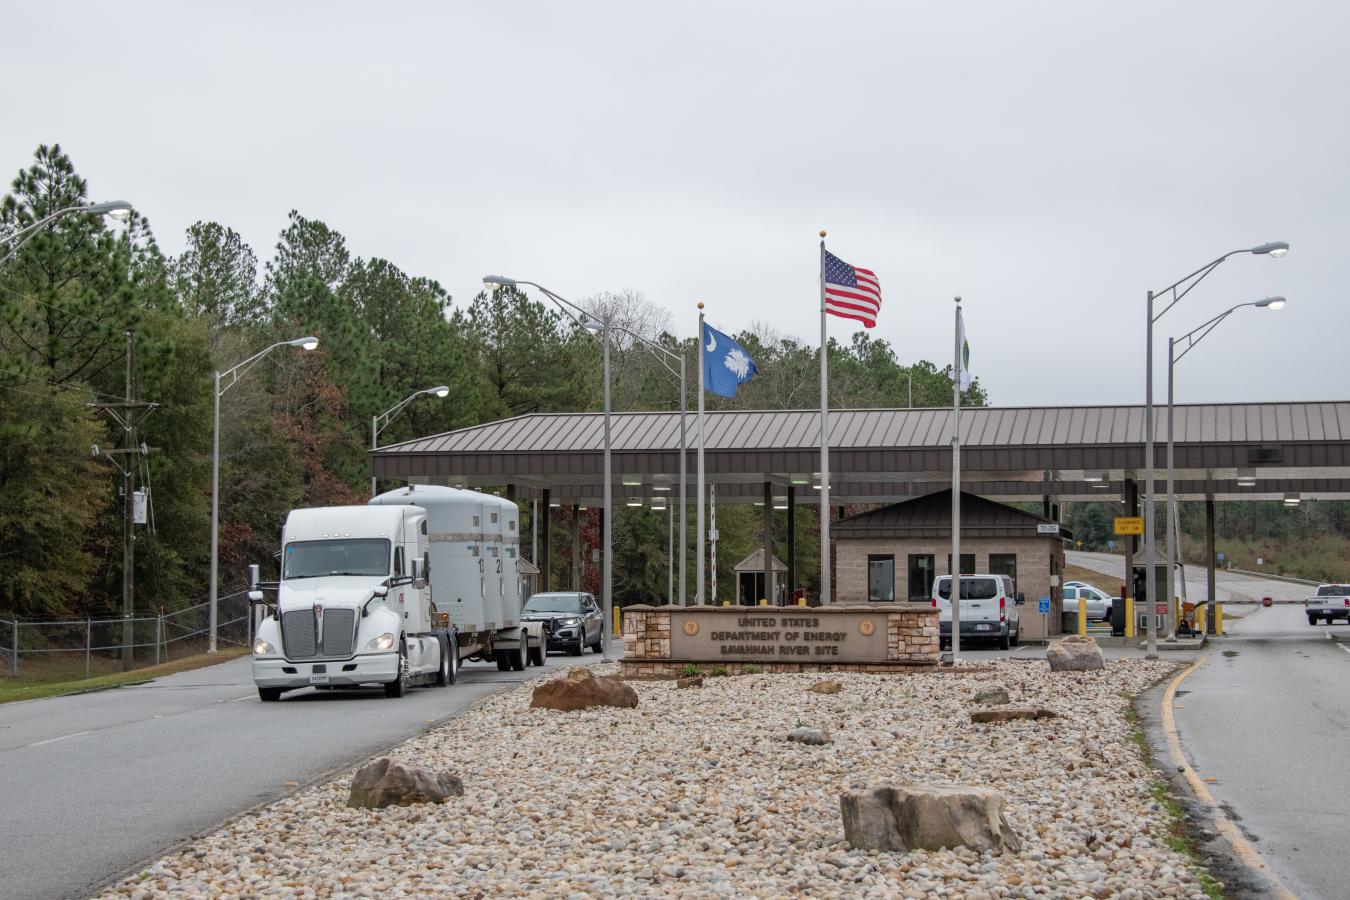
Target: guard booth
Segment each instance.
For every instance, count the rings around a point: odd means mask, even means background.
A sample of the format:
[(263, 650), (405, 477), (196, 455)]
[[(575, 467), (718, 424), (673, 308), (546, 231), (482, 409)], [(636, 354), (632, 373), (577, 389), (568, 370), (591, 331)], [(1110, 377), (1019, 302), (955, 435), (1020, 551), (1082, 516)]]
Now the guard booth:
[(771, 599), (765, 596), (764, 549), (760, 548), (748, 556), (734, 567), (737, 585), (737, 605), (750, 606), (759, 605), (760, 599), (768, 599), (768, 605), (781, 606), (787, 603), (787, 589), (786, 580), (787, 566), (776, 558), (772, 559), (776, 596)]
[(1166, 634), (1168, 627), (1168, 605), (1170, 600), (1165, 553), (1159, 552), (1155, 545), (1154, 551), (1155, 573), (1155, 590), (1149, 591), (1147, 583), (1147, 567), (1145, 554), (1142, 550), (1133, 564), (1133, 585), (1136, 635), (1147, 634), (1149, 610), (1153, 603), (1153, 598), (1157, 598), (1156, 603), (1165, 609), (1163, 613), (1154, 612), (1157, 630)]
[(517, 569), (520, 580), (520, 593), (522, 604), (528, 601), (531, 596), (537, 591), (537, 578), (540, 573), (539, 569), (527, 560), (518, 557), (517, 562)]

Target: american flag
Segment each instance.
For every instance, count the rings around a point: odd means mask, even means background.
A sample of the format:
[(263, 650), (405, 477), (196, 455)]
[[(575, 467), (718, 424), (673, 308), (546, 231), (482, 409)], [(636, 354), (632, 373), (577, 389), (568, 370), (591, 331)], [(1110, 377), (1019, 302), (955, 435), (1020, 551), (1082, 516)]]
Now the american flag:
[(867, 328), (875, 327), (881, 303), (879, 280), (872, 271), (851, 266), (826, 251), (825, 256), (825, 311), (836, 316), (860, 320)]

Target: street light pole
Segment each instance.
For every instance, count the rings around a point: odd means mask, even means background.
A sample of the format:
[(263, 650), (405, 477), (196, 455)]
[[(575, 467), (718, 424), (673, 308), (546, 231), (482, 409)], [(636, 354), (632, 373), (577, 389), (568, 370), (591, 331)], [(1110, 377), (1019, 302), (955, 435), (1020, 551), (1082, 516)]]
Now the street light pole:
[[(1169, 619), (1169, 632), (1166, 642), (1176, 642), (1176, 614), (1174, 590), (1175, 566), (1178, 558), (1176, 504), (1174, 484), (1174, 365), (1230, 315), (1238, 309), (1248, 306), (1278, 310), (1285, 305), (1285, 297), (1270, 297), (1259, 301), (1237, 305), (1201, 325), (1179, 338), (1169, 338), (1168, 371), (1167, 461), (1167, 556)], [(1188, 344), (1179, 356), (1175, 352), (1175, 345), (1184, 341)]]
[(47, 216), (43, 219), (13, 233), (1, 240), (6, 241), (18, 241), (0, 260), (0, 266), (20, 251), (22, 247), (37, 235), (41, 227), (66, 215), (74, 213), (83, 213), (101, 215), (108, 215), (118, 220), (125, 220), (133, 208), (131, 204), (125, 201), (109, 201), (85, 206), (74, 206), (65, 208)]
[[(1286, 242), (1276, 241), (1227, 253), (1161, 291), (1149, 291), (1147, 297), (1145, 446), (1146, 461), (1145, 546), (1147, 581), (1146, 589), (1147, 605), (1153, 608), (1146, 611), (1147, 631), (1147, 658), (1156, 658), (1157, 646), (1156, 605), (1155, 525), (1154, 444), (1154, 417), (1152, 395), (1153, 366), (1152, 359), (1153, 337), (1153, 324), (1164, 315), (1202, 280), (1230, 256), (1243, 253), (1280, 258), (1287, 253), (1289, 246)], [(1171, 292), (1171, 301), (1160, 313), (1154, 314), (1154, 299)]]
[[(378, 437), (380, 432), (390, 424), (394, 417), (414, 399), (425, 394), (434, 394), (438, 397), (443, 398), (449, 394), (449, 387), (443, 385), (434, 388), (417, 391), (407, 397), (394, 407), (382, 414), (372, 416), (371, 435), (371, 450), (375, 451), (378, 447)], [(372, 474), (370, 479), (371, 483), (371, 498), (375, 496), (377, 490), (376, 477)], [(379, 423), (383, 419), (383, 424)], [(368, 469), (372, 467), (368, 464)]]
[[(208, 653), (217, 653), (218, 607), (219, 465), (220, 397), (259, 361), (274, 349), (284, 346), (297, 346), (310, 351), (318, 346), (318, 338), (310, 336), (274, 344), (224, 373), (216, 371), (214, 381), (213, 437), (213, 450), (209, 595)], [(221, 383), (223, 377), (230, 377), (231, 381), (222, 388)]]

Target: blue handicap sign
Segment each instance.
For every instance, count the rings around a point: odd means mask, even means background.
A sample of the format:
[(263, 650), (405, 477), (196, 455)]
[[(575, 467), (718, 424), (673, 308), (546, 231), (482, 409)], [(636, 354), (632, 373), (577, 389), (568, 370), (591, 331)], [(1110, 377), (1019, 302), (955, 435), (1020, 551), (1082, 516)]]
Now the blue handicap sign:
[(1039, 612), (1043, 614), (1048, 614), (1050, 611), (1051, 598), (1047, 596), (1039, 597)]

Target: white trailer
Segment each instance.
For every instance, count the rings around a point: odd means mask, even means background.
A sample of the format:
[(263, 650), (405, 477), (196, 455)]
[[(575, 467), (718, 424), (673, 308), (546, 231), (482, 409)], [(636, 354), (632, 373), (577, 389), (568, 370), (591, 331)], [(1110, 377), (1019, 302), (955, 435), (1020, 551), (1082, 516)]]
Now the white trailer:
[(528, 663), (542, 664), (545, 644), (541, 626), (520, 623), (521, 577), (518, 571), (518, 513), (515, 503), (472, 491), (416, 485), (374, 497), (367, 506), (292, 510), (283, 529), (280, 581), (259, 584), (255, 565), (250, 600), (271, 609), (258, 625), (253, 658), (253, 676), (263, 701), (277, 701), (283, 691), (312, 685), (320, 689), (382, 683), (388, 697), (401, 697), (409, 687), (421, 684), (453, 685), (462, 659), (495, 660), (500, 670), (523, 669)]

